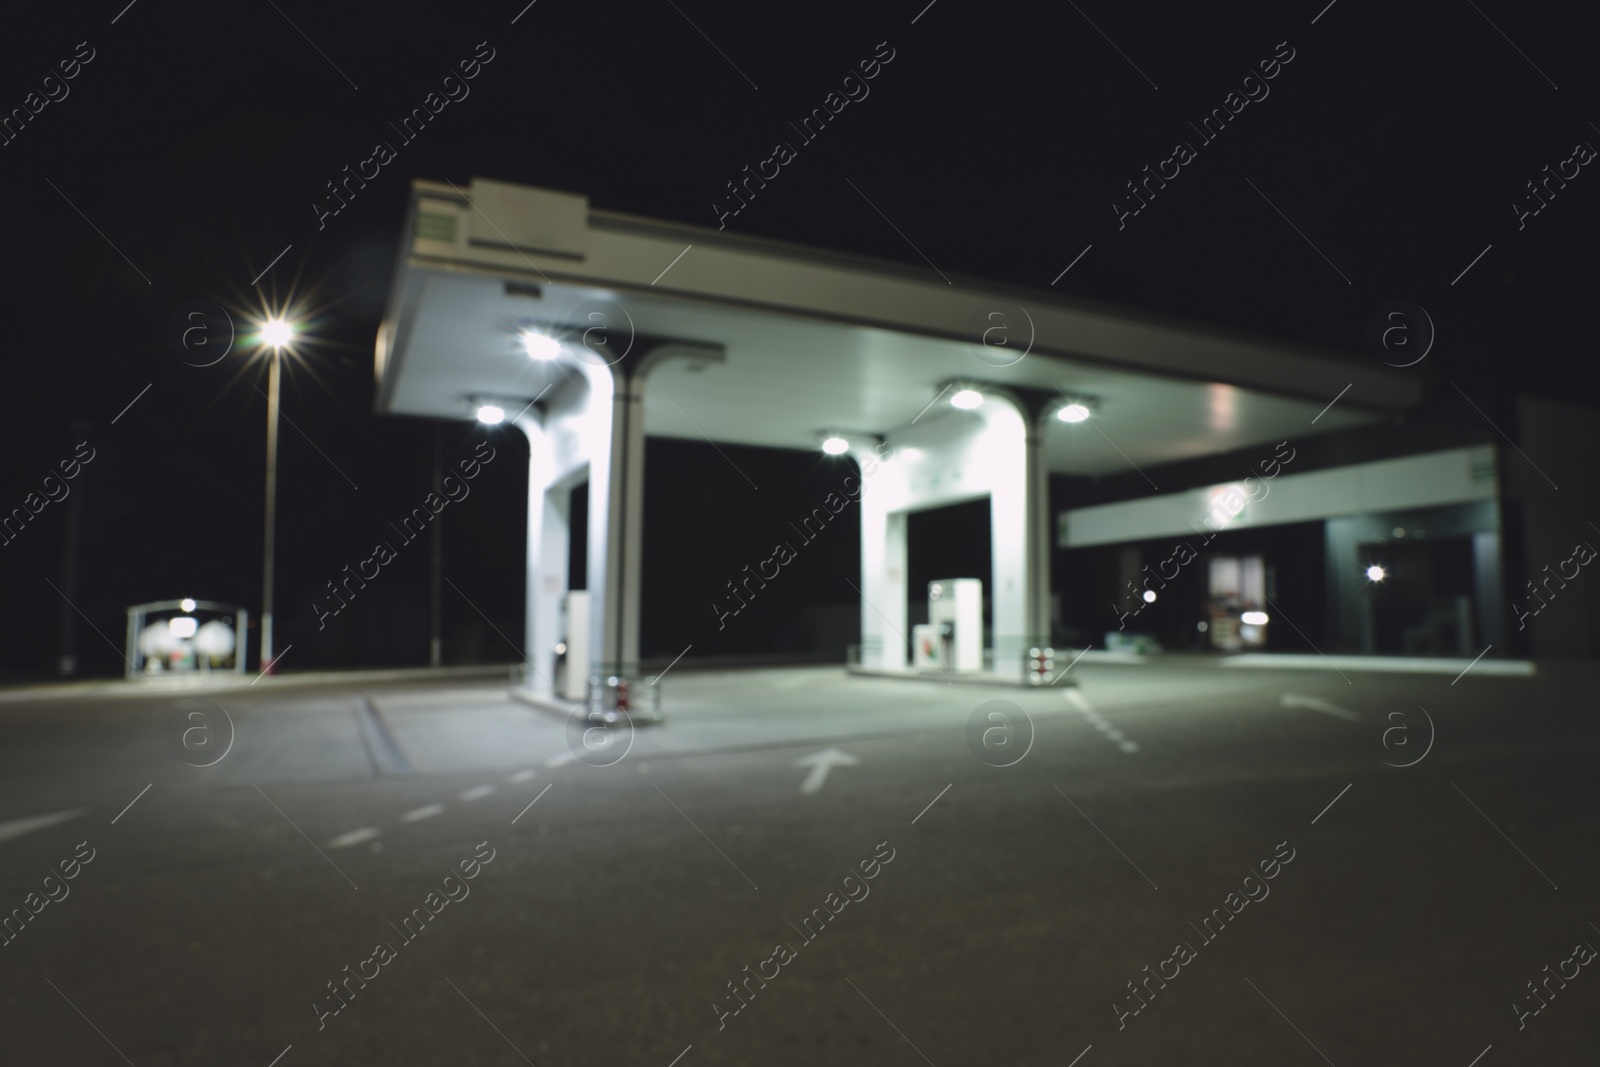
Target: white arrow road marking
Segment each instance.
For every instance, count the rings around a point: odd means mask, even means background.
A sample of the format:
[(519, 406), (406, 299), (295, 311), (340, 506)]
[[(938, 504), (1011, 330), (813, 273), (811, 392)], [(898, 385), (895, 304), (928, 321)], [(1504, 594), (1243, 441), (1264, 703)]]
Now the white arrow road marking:
[(0, 822), (0, 843), (83, 815), (88, 809), (80, 808), (55, 813)]
[(1281, 694), (1281, 707), (1301, 707), (1331, 715), (1349, 721), (1359, 721), (1359, 716), (1344, 708), (1318, 698), (1289, 693)]
[(470, 801), (482, 798), (495, 792), (495, 787), (492, 785), (484, 784), (472, 788), (465, 791), (460, 794), (460, 798), (464, 801)]
[(349, 847), (381, 836), (382, 830), (375, 828), (361, 828), (349, 832), (332, 839), (328, 842), (329, 848), (338, 848)]
[(447, 809), (444, 804), (435, 803), (415, 809), (402, 815), (402, 821), (414, 822), (441, 814)]
[(799, 787), (799, 792), (803, 794), (813, 794), (820, 791), (833, 766), (852, 766), (860, 763), (857, 758), (837, 748), (829, 748), (795, 760), (795, 766), (810, 766), (810, 772)]

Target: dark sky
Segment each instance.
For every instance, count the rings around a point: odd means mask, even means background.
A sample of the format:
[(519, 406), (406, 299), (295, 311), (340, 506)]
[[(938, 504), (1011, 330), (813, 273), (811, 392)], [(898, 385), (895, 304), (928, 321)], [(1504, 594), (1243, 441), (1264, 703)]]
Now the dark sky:
[[(1498, 404), (1519, 390), (1590, 403), (1600, 387), (1582, 309), (1593, 293), (1600, 179), (1570, 160), (1579, 141), (1600, 145), (1592, 54), (1600, 13), (1574, 4), (1530, 9), (1500, 2), (1136, 4), (831, 3), (753, 7), (708, 0), (415, 6), (255, 0), (222, 8), (161, 0), (116, 1), (13, 13), (0, 49), (0, 107), (29, 115), (0, 149), (0, 174), (11, 206), (4, 261), (8, 327), (0, 341), (0, 507), (13, 508), (85, 438), (97, 452), (75, 484), (85, 510), (77, 605), (116, 644), (126, 603), (189, 594), (258, 605), (265, 380), (237, 353), (208, 368), (186, 366), (167, 341), (172, 317), (197, 298), (242, 311), (295, 292), (317, 306), (316, 340), (285, 385), (280, 509), (280, 646), (300, 640), (304, 665), (425, 657), (427, 553), (414, 547), (344, 636), (316, 635), (308, 598), (428, 490), (434, 429), (422, 421), (373, 415), (372, 352), (410, 179), (494, 178), (586, 193), (594, 206), (712, 226), (725, 183), (762, 160), (865, 59), (893, 53), (866, 88), (728, 227), (1046, 289), (1076, 259), (1055, 290), (1366, 353), (1365, 331), (1374, 308), (1401, 298), (1427, 308), (1439, 337), (1421, 372)], [(511, 435), (469, 500), (448, 510), (447, 572), (501, 629), (518, 639), (525, 446)], [(0, 669), (12, 675), (48, 670), (55, 653), (67, 501), (47, 507), (0, 555), (0, 605), (8, 638)], [(494, 56), (413, 142), (402, 145), (389, 128), (469, 58)], [(398, 156), (319, 232), (313, 202), (384, 139)], [(1115, 203), (1182, 140), (1195, 156), (1120, 230)], [(446, 605), (458, 657), (515, 655), (458, 599)], [(1520, 224), (1514, 205), (1547, 166), (1578, 172)], [(1191, 127), (1235, 91), (1257, 94), (1209, 144)], [(79, 644), (94, 671), (120, 667), (108, 642), (83, 628)], [(463, 423), (443, 432), (446, 459), (467, 455), (482, 432)], [(730, 516), (761, 549), (769, 516)], [(1264, 84), (1243, 79), (1292, 50)], [(256, 288), (250, 281), (290, 245)]]

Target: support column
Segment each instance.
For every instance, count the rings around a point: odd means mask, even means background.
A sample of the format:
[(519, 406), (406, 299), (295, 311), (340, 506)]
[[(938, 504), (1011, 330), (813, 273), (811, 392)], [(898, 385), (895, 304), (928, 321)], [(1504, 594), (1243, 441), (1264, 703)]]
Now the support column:
[(638, 673), (641, 582), (644, 437), (642, 382), (619, 372), (610, 405), (611, 414), (604, 476), (596, 476), (601, 466), (598, 456), (591, 460), (590, 511), (591, 608), (594, 625), (599, 628), (592, 651), (596, 674), (627, 676)]
[(907, 594), (907, 512), (889, 513), (875, 497), (869, 480), (862, 493), (862, 568), (860, 577), (862, 624), (862, 667), (897, 670), (907, 668), (908, 621)]
[(1025, 445), (1025, 458), (1027, 489), (1027, 544), (1025, 573), (1026, 615), (1029, 622), (1029, 640), (1048, 644), (1052, 639), (1050, 602), (1051, 558), (1051, 527), (1049, 477), (1045, 452), (1045, 422), (1031, 418)]

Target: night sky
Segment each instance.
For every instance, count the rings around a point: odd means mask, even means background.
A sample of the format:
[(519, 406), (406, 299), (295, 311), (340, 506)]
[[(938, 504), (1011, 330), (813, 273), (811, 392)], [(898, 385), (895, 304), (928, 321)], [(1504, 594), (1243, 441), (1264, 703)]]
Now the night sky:
[[(125, 605), (187, 595), (259, 606), (266, 375), (242, 341), (215, 366), (189, 366), (170, 340), (172, 322), (196, 299), (226, 306), (237, 320), (293, 296), (315, 311), (310, 343), (285, 379), (280, 464), (278, 648), (295, 645), (283, 667), (427, 662), (428, 557), (420, 541), (320, 634), (309, 602), (430, 489), (434, 424), (373, 414), (372, 344), (390, 281), (409, 180), (490, 178), (585, 193), (595, 207), (715, 227), (726, 184), (788, 140), (798, 151), (727, 228), (1142, 308), (1341, 349), (1364, 361), (1373, 310), (1398, 299), (1426, 307), (1439, 336), (1417, 373), (1443, 393), (1455, 382), (1514, 436), (1509, 401), (1518, 391), (1592, 403), (1600, 383), (1582, 313), (1598, 282), (1593, 250), (1600, 196), (1585, 161), (1600, 142), (1592, 53), (1600, 11), (1491, 2), (1176, 5), (903, 3), (753, 7), (701, 0), (613, 4), (318, 5), (270, 0), (227, 7), (117, 0), (12, 13), (0, 50), (0, 109), (11, 115), (0, 157), (11, 213), (4, 260), (8, 317), (0, 363), (0, 508), (15, 508), (86, 441), (94, 452), (62, 501), (49, 503), (0, 553), (1, 675), (42, 678), (54, 670), (69, 514), (82, 506), (74, 623), (86, 673), (118, 673)], [(845, 523), (723, 648), (710, 622), (723, 561), (763, 559), (786, 508), (803, 514), (842, 470), (817, 456), (741, 449), (737, 462), (776, 494), (757, 509), (721, 493), (720, 462), (705, 444), (654, 442), (650, 455), (645, 654), (665, 655), (695, 639), (695, 656), (797, 649), (855, 597), (835, 576), (853, 566), (860, 532)], [(447, 424), (437, 442), (451, 464), (488, 436), (498, 451), (466, 500), (444, 511), (446, 662), (517, 659), (521, 620), (526, 447), (520, 433)], [(342, 211), (319, 219), (327, 183), (370, 157), (381, 140), (397, 151)], [(858, 95), (813, 143), (800, 145), (789, 124), (844, 91)], [(432, 93), (461, 92), (409, 143), (390, 127)], [(1126, 184), (1180, 167), (1139, 210)], [(1209, 141), (1196, 126), (1229, 101), (1239, 112)], [(870, 82), (844, 82), (864, 61), (878, 61)]]

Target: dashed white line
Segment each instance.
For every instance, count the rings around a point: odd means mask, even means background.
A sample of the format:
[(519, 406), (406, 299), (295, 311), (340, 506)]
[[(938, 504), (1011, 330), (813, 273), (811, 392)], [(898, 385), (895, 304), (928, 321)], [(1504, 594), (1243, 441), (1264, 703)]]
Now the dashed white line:
[(381, 836), (382, 830), (368, 827), (354, 830), (341, 835), (330, 840), (327, 845), (331, 848), (340, 848), (349, 847)]
[(460, 795), (460, 799), (464, 801), (472, 801), (490, 795), (496, 791), (494, 785), (483, 784), (464, 791)]
[(515, 772), (507, 777), (507, 782), (513, 784), (520, 784), (532, 780), (536, 775), (536, 771), (532, 769), (525, 769)]
[(577, 761), (577, 756), (573, 753), (569, 751), (550, 758), (545, 762), (545, 766), (555, 768)]
[(446, 805), (435, 803), (412, 810), (402, 815), (401, 820), (407, 822), (415, 822), (438, 815), (446, 810)]

